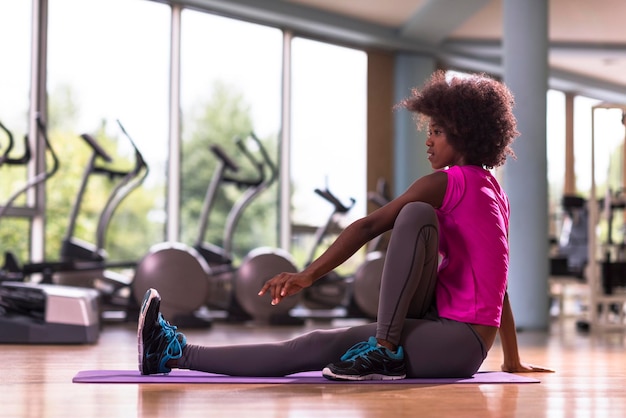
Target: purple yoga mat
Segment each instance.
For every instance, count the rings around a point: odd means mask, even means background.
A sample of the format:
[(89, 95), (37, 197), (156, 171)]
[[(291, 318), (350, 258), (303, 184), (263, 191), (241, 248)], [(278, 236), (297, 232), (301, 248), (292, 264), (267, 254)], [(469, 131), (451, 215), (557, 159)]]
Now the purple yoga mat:
[(349, 383), (368, 384), (442, 384), (463, 383), (486, 384), (521, 383), (539, 383), (539, 380), (509, 373), (501, 372), (479, 372), (470, 378), (415, 378), (398, 380), (378, 381), (361, 381), (357, 382), (329, 380), (323, 377), (320, 371), (298, 373), (282, 377), (245, 377), (229, 376), (186, 370), (174, 370), (166, 375), (153, 375), (143, 376), (138, 371), (130, 370), (85, 370), (77, 373), (72, 380), (75, 383), (115, 383), (150, 384), (161, 383), (172, 384), (176, 383), (191, 384), (344, 384)]

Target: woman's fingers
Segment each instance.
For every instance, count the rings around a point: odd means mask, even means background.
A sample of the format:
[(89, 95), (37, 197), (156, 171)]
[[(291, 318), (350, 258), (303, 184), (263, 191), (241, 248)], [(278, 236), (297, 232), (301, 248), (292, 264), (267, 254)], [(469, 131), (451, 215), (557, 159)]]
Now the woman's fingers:
[(272, 305), (276, 305), (284, 298), (295, 294), (302, 290), (305, 287), (309, 286), (312, 281), (302, 274), (285, 272), (277, 275), (265, 283), (257, 295), (261, 296), (269, 292), (271, 297), (271, 301)]
[(270, 293), (272, 306), (278, 304), (283, 297), (287, 294), (286, 285), (288, 278), (287, 273), (281, 273), (275, 276), (271, 279), (266, 282), (257, 295), (261, 296), (268, 292)]
[(537, 372), (554, 373), (556, 370), (542, 366), (534, 365), (526, 363), (521, 363), (516, 366), (510, 367), (512, 366), (506, 366), (503, 364), (500, 369), (505, 372), (514, 373), (528, 373)]
[(542, 366), (532, 365), (529, 366), (531, 367), (533, 372), (542, 372), (553, 373), (556, 371), (553, 369)]

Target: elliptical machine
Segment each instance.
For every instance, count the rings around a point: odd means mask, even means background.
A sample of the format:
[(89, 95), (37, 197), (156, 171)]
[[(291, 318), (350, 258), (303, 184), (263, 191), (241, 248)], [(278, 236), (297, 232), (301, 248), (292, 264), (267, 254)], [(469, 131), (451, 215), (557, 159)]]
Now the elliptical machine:
[[(253, 199), (270, 186), (277, 179), (277, 169), (259, 139), (251, 132), (250, 137), (258, 146), (263, 162), (257, 161), (240, 138), (235, 144), (259, 171), (259, 180), (239, 179), (228, 174), (237, 172), (240, 168), (218, 145), (212, 145), (210, 149), (219, 162), (206, 191), (197, 240), (193, 246), (178, 242), (166, 242), (154, 245), (138, 265), (132, 283), (133, 293), (138, 303), (148, 288), (157, 288), (162, 296), (161, 309), (164, 315), (183, 327), (210, 325), (213, 316), (203, 321), (198, 312), (202, 308), (225, 312), (226, 319), (243, 320), (252, 320), (276, 324), (285, 323), (294, 323), (294, 318), (290, 318), (289, 311), (299, 303), (298, 295), (291, 296), (275, 306), (271, 305), (271, 296), (258, 297), (258, 292), (266, 281), (281, 272), (297, 272), (290, 254), (280, 249), (263, 247), (252, 250), (246, 255), (239, 266), (235, 266), (232, 255), (232, 243), (237, 224), (243, 212)], [(204, 242), (208, 219), (219, 185), (228, 183), (247, 188), (229, 212), (225, 227), (223, 248)], [(269, 178), (265, 172), (268, 168), (270, 172)]]
[[(15, 257), (8, 252), (5, 264), (0, 271), (0, 343), (40, 343), (51, 344), (96, 343), (99, 337), (100, 325), (97, 300), (99, 295), (95, 290), (24, 281), (30, 273), (20, 268)], [(31, 179), (26, 185), (12, 195), (0, 212), (3, 216), (15, 199), (30, 188), (43, 182), (56, 173), (59, 165), (57, 157), (48, 139), (45, 126), (38, 114), (36, 119), (37, 127), (43, 134), (45, 145), (53, 160), (52, 167)], [(15, 159), (8, 158), (8, 153), (12, 147), (12, 134), (0, 123), (1, 128), (10, 135), (10, 144), (2, 159), (2, 163), (17, 164), (26, 164), (30, 158), (30, 150), (26, 142), (23, 158)]]
[[(52, 160), (51, 166), (28, 181), (11, 195), (0, 209), (0, 221), (4, 218), (12, 207), (15, 200), (20, 196), (29, 190), (43, 183), (56, 174), (60, 164), (56, 153), (49, 140), (46, 127), (40, 116), (36, 114), (36, 128), (41, 132), (44, 139), (45, 147)], [(4, 264), (0, 269), (0, 282), (5, 281), (22, 281), (31, 274), (20, 267), (16, 256), (11, 251), (5, 251), (5, 260)], [(2, 157), (1, 164), (18, 165), (25, 165), (31, 160), (31, 153), (27, 135), (24, 136), (24, 150), (23, 155), (17, 158), (9, 157), (9, 153), (12, 149), (14, 144), (12, 133), (5, 126), (0, 123), (0, 127), (8, 136), (9, 140), (9, 144)]]
[[(53, 278), (53, 283), (95, 288), (102, 294), (104, 307), (125, 307), (130, 295), (120, 295), (120, 290), (128, 288), (131, 278), (111, 270), (115, 268), (135, 268), (136, 260), (109, 262), (105, 247), (108, 226), (116, 210), (127, 197), (144, 182), (149, 173), (149, 167), (135, 143), (118, 119), (117, 123), (121, 131), (128, 140), (134, 151), (134, 167), (130, 170), (114, 170), (101, 163), (111, 164), (114, 159), (103, 149), (93, 137), (88, 134), (82, 134), (81, 138), (88, 144), (92, 151), (91, 157), (83, 175), (73, 207), (60, 252), (60, 262), (66, 264), (70, 264), (72, 268), (63, 268), (56, 271)], [(91, 175), (103, 175), (112, 181), (119, 179), (114, 187), (100, 213), (96, 230), (96, 238), (94, 244), (75, 238), (74, 233), (78, 216)]]

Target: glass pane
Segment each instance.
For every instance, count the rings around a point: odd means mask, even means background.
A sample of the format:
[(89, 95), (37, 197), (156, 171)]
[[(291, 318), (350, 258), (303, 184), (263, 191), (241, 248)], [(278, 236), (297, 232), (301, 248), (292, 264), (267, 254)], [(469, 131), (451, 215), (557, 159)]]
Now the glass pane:
[[(300, 38), (295, 38), (292, 45), (292, 72), (292, 137), (291, 158), (293, 243), (292, 251), (302, 267), (308, 260), (314, 245), (311, 229), (326, 224), (335, 207), (315, 193), (315, 189), (327, 189), (347, 207), (351, 198), (355, 199), (355, 205), (346, 215), (337, 218), (341, 226), (366, 214), (366, 94), (367, 58), (365, 52)], [(359, 260), (355, 259), (355, 264), (343, 266), (353, 273)]]
[[(259, 150), (249, 141), (251, 132), (255, 134), (268, 152), (272, 164), (278, 165), (278, 142), (280, 126), (282, 35), (280, 30), (184, 9), (182, 16), (181, 79), (181, 96), (183, 119), (183, 142), (181, 208), (181, 240), (190, 245), (203, 242), (223, 246), (227, 214), (248, 188), (239, 189), (230, 184), (221, 183), (218, 187), (214, 205), (209, 217), (206, 231), (201, 231), (202, 206), (210, 181), (217, 168), (217, 158), (209, 149), (211, 145), (219, 145), (242, 170), (236, 176), (253, 179), (257, 175), (245, 155), (235, 146), (234, 137), (245, 139), (253, 155), (260, 159)], [(243, 210), (234, 232), (232, 245), (225, 244), (232, 249), (235, 257), (242, 257), (252, 248), (277, 245), (278, 205), (278, 183), (274, 183), (256, 197)]]
[[(576, 190), (582, 195), (586, 197), (589, 195), (591, 184), (591, 161), (592, 113), (590, 109), (601, 101), (583, 96), (576, 96), (574, 100), (574, 153), (576, 180)], [(605, 165), (597, 159), (605, 159), (606, 153), (603, 149), (602, 141), (596, 138), (596, 177), (596, 186), (604, 183), (603, 179), (606, 175), (606, 172), (602, 173), (599, 168)]]
[(622, 261), (626, 259), (625, 247), (624, 220), (626, 213), (624, 209), (625, 196), (624, 179), (624, 141), (625, 137), (624, 124), (624, 108), (620, 105), (603, 104), (607, 107), (596, 108), (593, 112), (595, 152), (595, 172), (596, 196), (602, 202), (599, 225), (600, 239), (608, 255), (610, 251), (613, 260)]
[[(2, 61), (0, 68), (0, 122), (5, 129), (0, 129), (0, 157), (2, 162), (0, 166), (0, 206), (4, 206), (13, 194), (24, 187), (26, 180), (26, 162), (18, 162), (24, 155), (24, 138), (27, 133), (30, 84), (30, 54), (31, 2), (19, 0), (5, 0), (0, 3), (0, 54)], [(23, 206), (26, 202), (22, 194), (18, 199), (13, 202), (12, 206)], [(5, 243), (8, 241), (0, 237), (0, 242)], [(2, 222), (11, 221), (15, 218), (3, 220)], [(11, 136), (13, 140), (11, 145)]]
[(85, 194), (79, 209), (75, 228), (70, 228), (71, 211), (76, 200), (83, 175), (94, 152), (80, 136), (85, 133), (90, 134), (113, 159), (113, 163), (106, 163), (100, 157), (97, 164), (120, 171), (130, 171), (135, 165), (135, 156), (131, 144), (116, 121), (120, 121), (133, 139), (150, 168), (148, 177), (122, 201), (107, 225), (103, 244), (110, 260), (135, 260), (143, 255), (152, 244), (162, 241), (164, 236), (165, 169), (167, 160), (170, 11), (169, 6), (147, 1), (107, 0), (50, 0), (49, 9), (48, 80), (49, 112), (48, 124), (52, 143), (61, 157), (59, 172), (47, 183), (48, 198), (46, 240), (46, 256), (55, 259), (59, 257), (61, 238), (67, 233), (86, 242), (96, 244), (98, 219), (102, 215), (104, 206), (121, 180), (118, 176), (112, 180), (103, 175), (90, 174)]
[(561, 202), (563, 194), (565, 171), (565, 97), (564, 93), (553, 90), (549, 90), (547, 96), (547, 135), (546, 139), (547, 145), (547, 158), (549, 210), (550, 215), (549, 220), (550, 236), (557, 237), (560, 233), (561, 228), (562, 210)]

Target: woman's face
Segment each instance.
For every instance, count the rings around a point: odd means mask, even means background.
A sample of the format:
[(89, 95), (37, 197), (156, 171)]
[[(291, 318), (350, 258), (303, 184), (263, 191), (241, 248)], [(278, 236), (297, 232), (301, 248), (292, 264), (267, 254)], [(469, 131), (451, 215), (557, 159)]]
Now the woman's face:
[(458, 165), (463, 165), (464, 163), (462, 156), (449, 143), (444, 129), (435, 122), (430, 121), (428, 129), (426, 143), (428, 158), (433, 169), (441, 169), (449, 166)]

